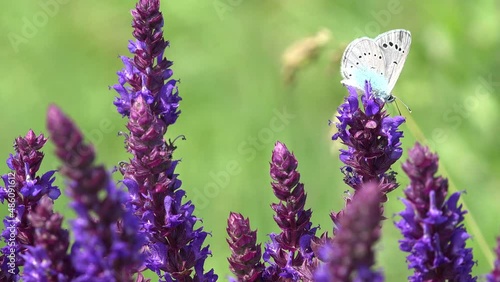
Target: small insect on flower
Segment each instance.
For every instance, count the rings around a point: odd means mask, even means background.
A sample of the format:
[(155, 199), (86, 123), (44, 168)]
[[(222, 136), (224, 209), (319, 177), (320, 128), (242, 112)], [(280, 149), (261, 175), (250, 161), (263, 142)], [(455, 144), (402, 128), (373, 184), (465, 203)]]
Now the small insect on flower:
[(375, 98), (381, 99), (385, 103), (395, 101), (395, 96), (391, 93), (400, 75), (410, 49), (411, 41), (411, 35), (409, 31), (401, 29), (389, 31), (379, 35), (375, 39), (364, 37), (356, 39), (348, 45), (343, 55), (341, 63), (341, 73), (343, 77), (342, 84), (354, 87), (359, 90), (363, 91), (366, 81), (370, 82)]

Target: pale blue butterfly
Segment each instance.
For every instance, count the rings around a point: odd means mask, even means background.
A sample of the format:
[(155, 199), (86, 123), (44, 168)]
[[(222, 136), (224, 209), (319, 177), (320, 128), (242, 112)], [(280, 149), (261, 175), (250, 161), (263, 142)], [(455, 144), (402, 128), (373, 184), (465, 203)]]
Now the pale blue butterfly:
[(348, 45), (342, 57), (341, 72), (344, 79), (340, 82), (346, 85), (348, 85), (364, 91), (365, 81), (370, 81), (373, 93), (375, 97), (380, 99), (386, 103), (395, 101), (395, 96), (391, 93), (402, 70), (410, 49), (411, 41), (411, 35), (409, 31), (401, 29), (396, 29), (381, 34), (374, 39), (364, 37), (356, 39)]

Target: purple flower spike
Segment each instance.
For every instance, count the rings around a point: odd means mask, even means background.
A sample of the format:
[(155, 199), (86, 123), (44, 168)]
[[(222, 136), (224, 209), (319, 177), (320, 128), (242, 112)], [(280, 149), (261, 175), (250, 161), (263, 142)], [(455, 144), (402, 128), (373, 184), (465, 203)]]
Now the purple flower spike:
[(56, 147), (56, 153), (63, 163), (61, 172), (70, 179), (68, 193), (73, 199), (71, 206), (77, 214), (77, 219), (72, 222), (72, 226), (75, 236), (75, 242), (72, 247), (71, 255), (76, 278), (71, 281), (132, 281), (132, 276), (141, 267), (143, 259), (139, 252), (143, 244), (142, 236), (138, 231), (139, 226), (136, 217), (124, 205), (127, 199), (127, 194), (115, 186), (110, 176), (103, 167), (94, 165), (95, 154), (93, 147), (84, 143), (80, 130), (57, 107), (52, 105), (48, 108), (47, 121), (47, 127), (51, 134), (51, 139)]
[(186, 192), (180, 188), (182, 184), (174, 171), (179, 161), (172, 159), (175, 148), (173, 142), (164, 139), (167, 128), (177, 120), (179, 113), (178, 107), (181, 99), (177, 91), (177, 81), (172, 79), (171, 62), (164, 57), (164, 52), (169, 43), (163, 39), (163, 17), (159, 9), (159, 0), (140, 0), (132, 14), (135, 41), (130, 42), (129, 49), (134, 58), (121, 57), (125, 67), (118, 74), (118, 83), (113, 87), (120, 95), (114, 102), (120, 114), (129, 118), (127, 125), (130, 133), (125, 135), (126, 148), (133, 156), (129, 163), (121, 163), (120, 171), (124, 177), (123, 182), (127, 187), (131, 196), (129, 202), (140, 222), (140, 231), (148, 239), (143, 249), (146, 257), (146, 267), (158, 274), (162, 281), (215, 281), (217, 277), (212, 270), (204, 273), (204, 263), (210, 252), (208, 246), (202, 247), (207, 234), (202, 228), (194, 229), (195, 224), (201, 220), (193, 215), (195, 206), (189, 201), (182, 203)]
[(161, 119), (166, 126), (174, 123), (180, 113), (178, 110), (179, 103), (181, 99), (177, 92), (177, 81), (172, 79), (168, 80), (173, 73), (170, 68), (173, 63), (163, 57), (165, 49), (169, 46), (169, 42), (164, 40), (163, 35), (163, 16), (159, 10), (160, 0), (140, 0), (135, 9), (131, 11), (133, 18), (133, 35), (137, 41), (131, 41), (129, 45), (129, 51), (134, 55), (133, 58), (121, 57), (125, 67), (118, 73), (119, 79), (119, 83), (113, 86), (120, 96), (116, 98), (114, 103), (117, 108), (118, 112), (124, 116), (130, 116), (131, 109), (135, 100), (142, 96), (151, 109), (153, 114)]
[(403, 165), (403, 169), (410, 179), (410, 185), (404, 190), (406, 198), (402, 200), (407, 208), (399, 214), (403, 218), (395, 224), (401, 231), (404, 237), (400, 242), (400, 250), (411, 253), (407, 258), (409, 267), (414, 269), (414, 275), (409, 277), (410, 281), (476, 281), (476, 277), (471, 277), (471, 270), (474, 263), (471, 249), (466, 247), (466, 241), (469, 237), (463, 224), (465, 211), (457, 204), (460, 196), (459, 192), (452, 194), (447, 200), (448, 188), (448, 183), (446, 179), (434, 176), (438, 168), (438, 159), (437, 155), (430, 153), (429, 149), (417, 143), (414, 148), (409, 151), (409, 158)]
[(312, 280), (312, 270), (315, 266), (317, 262), (315, 257), (311, 248), (311, 241), (315, 239), (315, 233), (317, 228), (311, 228), (312, 224), (310, 220), (312, 214), (311, 210), (304, 210), (305, 202), (307, 198), (304, 189), (304, 185), (300, 182), (300, 175), (297, 169), (298, 163), (295, 157), (287, 148), (284, 144), (277, 142), (273, 151), (270, 173), (273, 180), (272, 185), (274, 194), (281, 202), (272, 204), (272, 208), (276, 213), (274, 218), (282, 232), (278, 234), (270, 234), (271, 242), (266, 245), (264, 256), (264, 260), (271, 264), (266, 269), (264, 273), (264, 278), (268, 281), (297, 281), (301, 280), (308, 281)]
[(61, 227), (63, 218), (60, 214), (53, 212), (53, 201), (47, 197), (43, 197), (35, 210), (28, 217), (29, 221), (35, 230), (34, 235), (34, 246), (29, 246), (27, 252), (23, 257), (25, 260), (23, 280), (27, 282), (50, 281), (70, 281), (74, 276), (74, 270), (72, 265), (70, 256), (67, 254), (69, 245), (69, 232)]
[[(19, 255), (26, 252), (26, 248), (33, 245), (34, 241), (34, 229), (31, 223), (29, 222), (28, 217), (37, 207), (41, 198), (47, 196), (53, 199), (57, 199), (60, 195), (60, 191), (53, 183), (55, 179), (53, 176), (56, 171), (49, 171), (41, 176), (36, 175), (39, 169), (44, 156), (41, 150), (47, 140), (42, 134), (37, 136), (32, 130), (29, 130), (25, 137), (20, 137), (16, 138), (14, 147), (17, 154), (10, 156), (7, 160), (7, 164), (12, 172), (2, 176), (5, 186), (0, 188), (0, 200), (2, 203), (7, 202), (9, 206), (9, 212), (13, 216), (9, 216), (3, 221), (5, 228), (1, 234), (7, 245), (1, 250), (2, 254), (0, 258), (1, 265), (0, 280), (7, 279), (18, 279), (19, 267), (24, 264), (24, 259)], [(11, 237), (14, 233), (15, 237)]]
[(340, 150), (340, 159), (346, 166), (341, 169), (345, 176), (344, 181), (355, 190), (359, 190), (360, 184), (374, 181), (380, 183), (379, 187), (383, 193), (382, 195), (384, 201), (385, 194), (395, 189), (398, 185), (395, 180), (394, 173), (388, 172), (390, 168), (402, 155), (402, 151), (400, 139), (403, 137), (403, 132), (397, 129), (405, 120), (402, 116), (389, 117), (385, 110), (383, 110), (384, 104), (381, 100), (376, 99), (373, 94), (369, 82), (366, 82), (365, 91), (361, 98), (363, 109), (359, 105), (357, 90), (352, 87), (348, 86), (349, 95), (344, 103), (338, 109), (338, 121), (336, 125), (338, 132), (333, 135), (332, 140), (340, 139), (349, 148)]
[(359, 281), (367, 282), (372, 281), (383, 281), (382, 273), (372, 270), (374, 263), (374, 254), (373, 247), (380, 236), (380, 228), (381, 216), (379, 211), (381, 203), (381, 192), (378, 184), (372, 183), (365, 183), (361, 188), (354, 196), (351, 203), (346, 208), (344, 214), (340, 219), (337, 233), (331, 242), (319, 248), (318, 255), (325, 264), (321, 265), (315, 274), (315, 281), (319, 282), (340, 281), (338, 282)]
[(244, 218), (241, 214), (231, 212), (228, 221), (227, 234), (228, 232), (229, 237), (227, 241), (231, 250), (231, 255), (228, 259), (232, 273), (236, 275), (237, 281), (249, 281), (247, 282), (261, 281), (264, 268), (264, 266), (261, 262), (261, 246), (256, 244), (257, 238), (256, 231), (251, 230), (249, 220)]
[(208, 234), (201, 229), (194, 229), (194, 226), (199, 219), (193, 215), (194, 207), (190, 201), (182, 203), (185, 192), (180, 188), (181, 183), (174, 171), (178, 162), (171, 159), (175, 146), (170, 142), (166, 142), (163, 137), (167, 127), (164, 122), (151, 112), (151, 108), (142, 97), (138, 97), (131, 110), (129, 122), (127, 126), (131, 132), (126, 141), (128, 149), (134, 156), (129, 164), (122, 164), (121, 171), (124, 175), (124, 183), (128, 188), (131, 195), (130, 203), (141, 222), (141, 229), (148, 238), (148, 247), (144, 249), (147, 258), (146, 266), (161, 276), (165, 276), (166, 281), (182, 280), (192, 276), (193, 269), (195, 279), (214, 281), (218, 278), (212, 271), (203, 274), (204, 261), (210, 253), (207, 247), (201, 248), (203, 242)]
[(494, 263), (494, 269), (488, 274), (486, 278), (488, 282), (500, 282), (500, 237), (497, 237), (497, 246), (495, 250), (496, 255), (496, 259)]

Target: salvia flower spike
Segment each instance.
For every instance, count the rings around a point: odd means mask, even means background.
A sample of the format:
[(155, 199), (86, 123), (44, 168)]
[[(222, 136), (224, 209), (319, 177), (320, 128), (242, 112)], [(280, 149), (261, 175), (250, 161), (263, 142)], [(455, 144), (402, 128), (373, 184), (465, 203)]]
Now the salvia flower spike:
[(338, 132), (333, 135), (332, 140), (340, 139), (348, 148), (340, 150), (340, 160), (346, 165), (341, 169), (344, 174), (346, 183), (357, 191), (361, 184), (374, 181), (381, 183), (380, 188), (383, 196), (398, 187), (393, 173), (389, 171), (391, 167), (402, 155), (401, 140), (403, 133), (398, 127), (406, 120), (400, 116), (390, 117), (384, 109), (384, 103), (375, 97), (369, 82), (366, 82), (364, 92), (361, 97), (362, 107), (360, 105), (357, 92), (355, 88), (348, 86), (349, 95), (344, 103), (338, 109), (338, 121), (336, 125)]
[(278, 198), (279, 202), (271, 205), (276, 214), (274, 218), (282, 232), (278, 234), (270, 233), (271, 242), (266, 244), (264, 255), (264, 260), (270, 264), (266, 269), (263, 275), (267, 281), (298, 281), (300, 280), (309, 281), (313, 278), (310, 276), (313, 272), (311, 270), (317, 263), (311, 248), (311, 242), (315, 237), (316, 227), (312, 228), (312, 224), (310, 220), (312, 213), (311, 209), (305, 210), (306, 194), (304, 190), (304, 185), (300, 182), (300, 174), (297, 170), (298, 164), (297, 160), (294, 156), (283, 143), (277, 142), (273, 150), (270, 174), (273, 180), (272, 185), (274, 195)]
[(248, 218), (246, 219), (240, 214), (231, 212), (228, 221), (227, 233), (229, 237), (227, 241), (231, 250), (231, 255), (228, 259), (231, 271), (236, 277), (236, 281), (243, 281), (256, 282), (262, 280), (262, 273), (264, 269), (264, 265), (261, 261), (261, 248), (260, 244), (257, 244), (257, 231), (250, 228), (250, 223)]
[(114, 102), (119, 113), (128, 118), (127, 127), (131, 133), (126, 134), (126, 148), (133, 156), (130, 162), (121, 164), (120, 171), (124, 177), (123, 182), (128, 188), (131, 195), (129, 203), (140, 220), (142, 234), (148, 239), (144, 249), (147, 267), (158, 274), (162, 281), (215, 281), (217, 277), (212, 270), (204, 272), (204, 261), (211, 253), (208, 246), (202, 247), (208, 233), (201, 228), (193, 228), (199, 220), (193, 213), (195, 208), (191, 201), (182, 202), (186, 192), (181, 189), (181, 182), (174, 171), (179, 161), (172, 159), (175, 148), (174, 143), (163, 139), (169, 125), (174, 124), (180, 113), (178, 109), (180, 99), (177, 89), (177, 81), (171, 78), (173, 74), (171, 68), (172, 62), (164, 57), (164, 52), (169, 43), (163, 39), (163, 16), (159, 9), (159, 0), (140, 0), (132, 12), (135, 41), (130, 42), (129, 49), (134, 58), (121, 57), (125, 67), (118, 73), (118, 83), (114, 87), (120, 96)]
[(75, 211), (78, 218), (71, 222), (75, 238), (75, 242), (72, 247), (71, 255), (76, 274), (75, 281), (132, 281), (133, 274), (140, 268), (143, 263), (144, 257), (139, 253), (143, 243), (143, 236), (139, 232), (139, 222), (130, 209), (124, 207), (128, 196), (125, 192), (116, 187), (108, 172), (101, 166), (94, 165), (95, 154), (92, 146), (85, 143), (81, 132), (71, 120), (63, 114), (60, 109), (53, 105), (49, 109), (47, 115), (47, 127), (51, 135), (51, 139), (56, 147), (56, 154), (63, 163), (61, 171), (69, 180), (68, 194), (73, 200), (70, 205)]
[(400, 213), (401, 219), (396, 225), (401, 231), (404, 237), (400, 242), (400, 250), (411, 253), (407, 256), (408, 267), (414, 270), (414, 274), (410, 277), (410, 281), (476, 281), (476, 277), (471, 277), (471, 270), (474, 263), (471, 249), (466, 247), (466, 240), (470, 237), (463, 223), (465, 211), (458, 203), (461, 192), (456, 192), (447, 198), (448, 190), (448, 180), (436, 175), (438, 167), (438, 156), (430, 152), (428, 148), (417, 143), (409, 152), (409, 158), (403, 165), (403, 169), (410, 179), (410, 183), (404, 192), (406, 197), (402, 200), (407, 208)]
[(372, 269), (375, 261), (374, 245), (380, 236), (381, 228), (380, 223), (382, 218), (379, 211), (381, 203), (382, 195), (377, 183), (366, 183), (361, 186), (359, 191), (354, 196), (351, 203), (346, 208), (344, 214), (339, 220), (338, 227), (335, 237), (323, 246), (319, 248), (318, 256), (324, 263), (318, 269), (315, 275), (315, 281), (319, 282), (340, 281), (338, 282), (361, 281), (383, 282), (383, 277), (381, 272)]
[[(47, 196), (54, 200), (60, 196), (60, 190), (52, 183), (56, 180), (53, 176), (55, 171), (49, 171), (39, 176), (37, 173), (44, 157), (44, 155), (41, 150), (47, 141), (43, 134), (37, 135), (30, 129), (25, 137), (20, 137), (16, 138), (14, 147), (16, 152), (7, 159), (7, 165), (13, 171), (2, 176), (5, 186), (0, 188), (0, 200), (2, 203), (7, 202), (10, 207), (10, 212), (13, 216), (8, 216), (4, 221), (5, 230), (1, 233), (6, 245), (2, 249), (0, 279), (18, 279), (19, 270), (18, 267), (23, 265), (24, 261), (20, 254), (24, 254), (28, 246), (32, 246), (34, 242), (34, 229), (28, 219), (29, 215), (35, 210), (38, 205), (41, 198)], [(14, 233), (15, 240), (11, 237)]]

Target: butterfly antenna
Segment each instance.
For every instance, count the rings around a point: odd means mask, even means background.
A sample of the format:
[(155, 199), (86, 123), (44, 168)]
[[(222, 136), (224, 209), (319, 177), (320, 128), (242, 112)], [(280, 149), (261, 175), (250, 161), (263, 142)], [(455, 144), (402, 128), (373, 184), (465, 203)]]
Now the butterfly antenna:
[[(395, 96), (393, 96), (399, 100), (406, 108), (407, 110), (411, 115), (412, 111), (407, 105), (408, 104), (406, 104), (400, 99)], [(399, 108), (397, 103), (396, 101), (396, 105), (398, 109), (400, 115), (401, 115), (401, 111), (400, 113)]]
[(397, 102), (395, 102), (396, 107), (398, 111), (398, 113), (401, 117), (401, 111), (400, 110)]

